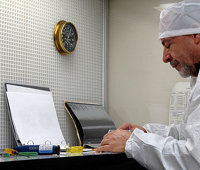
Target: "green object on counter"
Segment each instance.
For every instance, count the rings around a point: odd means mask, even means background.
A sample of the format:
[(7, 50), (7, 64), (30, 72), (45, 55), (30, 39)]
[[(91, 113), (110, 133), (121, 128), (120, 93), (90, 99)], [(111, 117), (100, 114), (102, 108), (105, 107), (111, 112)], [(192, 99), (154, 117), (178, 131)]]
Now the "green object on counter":
[(18, 155), (23, 156), (37, 156), (39, 154), (36, 152), (18, 152)]
[(8, 153), (3, 153), (2, 156), (5, 157), (10, 157), (10, 154)]

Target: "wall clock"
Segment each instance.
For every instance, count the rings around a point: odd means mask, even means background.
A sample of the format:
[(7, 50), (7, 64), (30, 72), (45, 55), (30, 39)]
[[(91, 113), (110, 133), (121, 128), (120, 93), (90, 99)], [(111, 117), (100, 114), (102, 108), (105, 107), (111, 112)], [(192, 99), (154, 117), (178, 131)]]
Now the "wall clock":
[(64, 55), (72, 53), (76, 48), (78, 43), (78, 34), (76, 28), (73, 23), (64, 21), (65, 20), (62, 20), (58, 22), (54, 30), (54, 41), (56, 48), (60, 54)]

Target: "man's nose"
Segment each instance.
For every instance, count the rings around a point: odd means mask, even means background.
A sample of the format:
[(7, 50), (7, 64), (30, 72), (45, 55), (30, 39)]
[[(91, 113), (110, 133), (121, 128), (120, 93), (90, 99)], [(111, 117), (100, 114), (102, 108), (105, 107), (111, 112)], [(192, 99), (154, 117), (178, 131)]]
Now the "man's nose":
[(172, 57), (171, 55), (164, 50), (163, 53), (163, 62), (166, 63), (171, 62), (173, 58)]
[(173, 58), (172, 57), (170, 54), (166, 54), (168, 55), (163, 55), (163, 62), (166, 63), (171, 62)]

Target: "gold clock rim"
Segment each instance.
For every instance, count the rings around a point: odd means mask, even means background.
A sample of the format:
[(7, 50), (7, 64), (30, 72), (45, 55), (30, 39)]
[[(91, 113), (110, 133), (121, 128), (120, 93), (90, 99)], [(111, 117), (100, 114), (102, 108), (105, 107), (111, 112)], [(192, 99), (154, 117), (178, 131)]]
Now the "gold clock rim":
[[(54, 30), (54, 42), (56, 47), (60, 54), (64, 55), (69, 54), (75, 51), (77, 47), (78, 43), (78, 34), (77, 30), (75, 26), (72, 22), (67, 22), (63, 20), (62, 20), (58, 22)], [(63, 29), (66, 24), (70, 24), (73, 25), (73, 26), (75, 29), (77, 36), (77, 40), (76, 45), (73, 51), (71, 51), (71, 52), (66, 49), (63, 44), (62, 39), (62, 33)]]
[(63, 20), (59, 21), (55, 27), (54, 32), (54, 42), (57, 49), (59, 53), (65, 55), (65, 54), (60, 44), (59, 35), (59, 34), (61, 31), (61, 27), (63, 23)]

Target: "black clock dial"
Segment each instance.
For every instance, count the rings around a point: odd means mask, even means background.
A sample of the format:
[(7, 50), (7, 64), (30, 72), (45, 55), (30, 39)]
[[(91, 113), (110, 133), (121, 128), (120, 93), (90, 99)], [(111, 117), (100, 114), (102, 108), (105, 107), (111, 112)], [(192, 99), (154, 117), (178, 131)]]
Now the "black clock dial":
[(68, 50), (70, 52), (71, 52), (75, 49), (77, 42), (77, 33), (75, 28), (71, 23), (67, 23), (63, 28), (62, 33), (62, 41), (63, 45), (67, 51)]
[(54, 41), (56, 48), (61, 55), (66, 55), (72, 53), (76, 49), (78, 42), (78, 35), (77, 31), (75, 27), (71, 22), (67, 22), (63, 20), (62, 20), (58, 22), (54, 29)]

